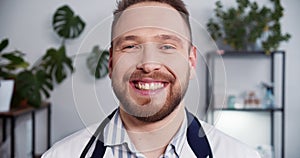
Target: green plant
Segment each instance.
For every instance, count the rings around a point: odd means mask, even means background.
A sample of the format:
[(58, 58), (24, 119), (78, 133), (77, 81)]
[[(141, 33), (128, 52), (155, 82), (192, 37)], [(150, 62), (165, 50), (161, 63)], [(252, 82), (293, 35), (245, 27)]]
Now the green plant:
[(231, 46), (233, 48), (239, 50), (246, 49), (250, 46), (255, 44), (256, 42), (261, 41), (262, 49), (268, 53), (273, 50), (276, 50), (279, 46), (280, 42), (284, 41), (288, 41), (291, 36), (288, 33), (282, 34), (281, 30), (280, 19), (283, 15), (284, 8), (281, 5), (280, 0), (269, 0), (273, 3), (273, 8), (269, 8), (265, 6), (261, 7), (260, 8), (256, 2), (251, 2), (248, 0), (236, 0), (237, 4), (237, 8), (231, 7), (224, 10), (222, 3), (219, 1), (216, 2), (215, 14), (216, 18), (210, 18), (207, 24), (207, 28), (211, 36), (215, 40), (220, 41)]
[(18, 69), (24, 69), (28, 67), (29, 65), (30, 64), (23, 59), (24, 55), (26, 55), (19, 51), (14, 51), (6, 53), (2, 52), (8, 45), (9, 44), (9, 40), (8, 39), (4, 39), (0, 44), (0, 74), (1, 78), (7, 79), (11, 79), (16, 77), (16, 75), (15, 74)]
[(90, 73), (90, 74), (96, 78), (97, 79), (99, 79), (106, 76), (108, 73), (108, 69), (109, 53), (107, 50), (103, 50), (98, 47), (100, 46), (94, 46), (87, 59), (87, 64), (86, 62), (88, 69), (89, 67)]
[(8, 39), (3, 40), (0, 45), (0, 62), (1, 60), (0, 69), (0, 76), (5, 79), (9, 78), (15, 80), (15, 87), (12, 104), (15, 106), (18, 106), (25, 103), (36, 107), (40, 106), (42, 101), (43, 97), (50, 98), (50, 91), (54, 89), (54, 84), (59, 84), (65, 80), (69, 71), (71, 74), (74, 70), (71, 57), (67, 56), (65, 44), (65, 40), (77, 38), (82, 32), (84, 30), (85, 24), (79, 16), (75, 16), (73, 11), (66, 5), (57, 9), (53, 17), (53, 21), (52, 25), (55, 31), (62, 40), (62, 44), (58, 49), (54, 48), (48, 49), (44, 55), (33, 66), (29, 67), (29, 63), (24, 60), (24, 54), (19, 51), (8, 52), (6, 53), (2, 53), (2, 50), (7, 47), (8, 43)]

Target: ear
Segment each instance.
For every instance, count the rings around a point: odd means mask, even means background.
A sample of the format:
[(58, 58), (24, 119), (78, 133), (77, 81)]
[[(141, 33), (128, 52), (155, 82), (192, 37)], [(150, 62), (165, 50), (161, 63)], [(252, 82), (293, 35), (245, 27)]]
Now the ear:
[(196, 67), (197, 63), (197, 48), (195, 46), (191, 46), (191, 48), (189, 54), (190, 71), (190, 79), (194, 78), (195, 74)]
[(108, 62), (109, 66), (108, 64), (109, 75), (110, 79), (112, 76), (113, 66), (112, 61), (113, 47), (111, 46), (109, 50), (109, 64)]

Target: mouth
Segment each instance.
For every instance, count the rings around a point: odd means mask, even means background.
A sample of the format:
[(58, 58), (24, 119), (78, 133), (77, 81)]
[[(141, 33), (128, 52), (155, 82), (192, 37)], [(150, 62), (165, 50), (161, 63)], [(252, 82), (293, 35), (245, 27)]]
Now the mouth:
[(159, 92), (165, 88), (169, 83), (164, 81), (157, 81), (153, 80), (149, 79), (151, 80), (136, 80), (130, 81), (131, 86), (139, 93), (143, 95), (153, 95)]

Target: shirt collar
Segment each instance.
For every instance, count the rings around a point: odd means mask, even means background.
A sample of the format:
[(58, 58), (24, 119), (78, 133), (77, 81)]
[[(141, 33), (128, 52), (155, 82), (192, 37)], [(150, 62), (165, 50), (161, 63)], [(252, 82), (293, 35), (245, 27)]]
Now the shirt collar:
[[(110, 147), (124, 145), (133, 153), (138, 153), (138, 152), (131, 141), (124, 126), (120, 117), (119, 110), (118, 110), (113, 117), (105, 127), (104, 130), (104, 135), (108, 137), (104, 137), (104, 145), (107, 146), (112, 146)], [(187, 127), (187, 120), (186, 113), (183, 122), (181, 126), (175, 135), (172, 139), (167, 147), (165, 154), (169, 151), (173, 149), (175, 149), (175, 153), (179, 156), (183, 147), (184, 143), (186, 139)]]

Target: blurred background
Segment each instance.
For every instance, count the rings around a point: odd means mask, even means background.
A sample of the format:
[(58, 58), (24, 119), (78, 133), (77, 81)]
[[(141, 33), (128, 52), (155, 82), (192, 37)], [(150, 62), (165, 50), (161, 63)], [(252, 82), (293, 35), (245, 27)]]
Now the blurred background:
[[(284, 157), (293, 158), (298, 157), (300, 144), (297, 134), (300, 133), (300, 125), (297, 121), (297, 117), (300, 110), (299, 104), (300, 58), (299, 32), (300, 23), (297, 18), (300, 1), (294, 0), (281, 0), (281, 4), (284, 9), (282, 17), (280, 21), (282, 33), (288, 33), (292, 36), (287, 42), (283, 41), (276, 50), (285, 51), (285, 59), (279, 51), (274, 58), (274, 65), (270, 64), (272, 57), (256, 49), (250, 49), (250, 52), (256, 51), (257, 56), (247, 55), (241, 57), (232, 47), (222, 56), (207, 55), (217, 50), (216, 45), (210, 37), (210, 33), (206, 31), (209, 19), (215, 17), (216, 0), (211, 1), (197, 0), (184, 0), (191, 15), (194, 42), (198, 49), (199, 64), (196, 71), (197, 77), (192, 80), (185, 102), (188, 108), (200, 118), (207, 121), (226, 133), (239, 139), (262, 152), (267, 152), (271, 149), (273, 157), (282, 157), (282, 149), (284, 149)], [(98, 45), (102, 50), (109, 49), (110, 39), (110, 28), (113, 10), (116, 6), (116, 1), (105, 1), (93, 0), (83, 1), (67, 0), (63, 1), (57, 0), (48, 1), (28, 0), (24, 1), (10, 0), (0, 0), (0, 40), (9, 39), (9, 43), (5, 50), (6, 52), (18, 50), (25, 54), (25, 59), (32, 65), (38, 62), (50, 47), (57, 49), (61, 46), (63, 40), (53, 30), (52, 21), (55, 11), (62, 6), (67, 5), (85, 22), (85, 27), (82, 33), (76, 38), (64, 41), (66, 53), (73, 61), (74, 73), (67, 72), (67, 76), (63, 82), (59, 84), (55, 82), (50, 98), (44, 100), (51, 103), (51, 127), (50, 132), (51, 136), (50, 145), (83, 128), (100, 121), (119, 104), (113, 93), (110, 84), (110, 80), (107, 76), (97, 80), (91, 74), (86, 62), (94, 47)], [(15, 132), (15, 157), (31, 157), (32, 147), (32, 115), (22, 115), (16, 119)], [(35, 112), (35, 141), (35, 155), (39, 155), (47, 151), (47, 109), (42, 109)], [(0, 153), (5, 156), (10, 155), (11, 122), (2, 120), (0, 124), (1, 128), (1, 139), (6, 132), (6, 139), (0, 143)], [(264, 98), (267, 97), (268, 83), (271, 88), (271, 107), (265, 107)], [(236, 0), (221, 0), (224, 8), (237, 6)], [(272, 2), (268, 0), (256, 1), (260, 5), (272, 7)], [(271, 76), (272, 66), (274, 71), (273, 83)], [(6, 115), (4, 111), (0, 112), (1, 117)], [(248, 53), (249, 49), (238, 49)], [(282, 69), (282, 64), (285, 64), (285, 70)], [(207, 109), (209, 114), (205, 114)], [(273, 122), (274, 126), (269, 125)]]

